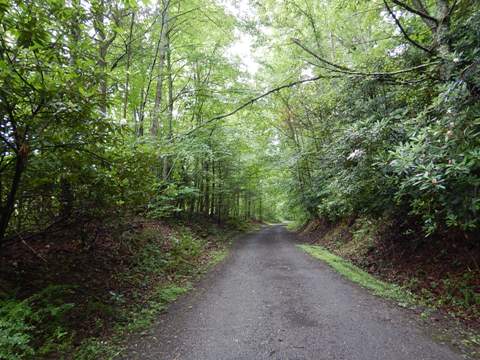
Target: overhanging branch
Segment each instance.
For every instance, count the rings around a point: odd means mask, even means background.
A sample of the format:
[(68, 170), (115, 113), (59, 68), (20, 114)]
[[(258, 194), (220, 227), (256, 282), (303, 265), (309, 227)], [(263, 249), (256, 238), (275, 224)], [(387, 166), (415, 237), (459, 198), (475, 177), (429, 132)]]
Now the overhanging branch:
[(397, 25), (400, 30), (406, 39), (412, 44), (416, 47), (426, 52), (430, 53), (433, 52), (429, 49), (423, 46), (411, 38), (405, 30), (402, 25), (400, 21), (395, 14), (388, 4), (387, 0), (383, 0), (385, 5), (385, 6)]
[(291, 39), (294, 43), (312, 56), (319, 61), (333, 68), (324, 68), (331, 71), (338, 72), (349, 75), (363, 76), (370, 77), (379, 77), (392, 76), (407, 73), (426, 68), (439, 63), (439, 61), (436, 61), (425, 64), (422, 64), (417, 66), (394, 71), (390, 72), (369, 72), (359, 71), (349, 68), (345, 66), (333, 63), (321, 57), (317, 54), (300, 43), (300, 41), (296, 39)]
[(399, 6), (400, 6), (406, 10), (419, 16), (429, 21), (435, 23), (433, 24), (438, 25), (438, 20), (435, 18), (431, 16), (424, 11), (415, 8), (398, 0), (393, 0), (391, 1)]
[(260, 100), (272, 94), (280, 91), (284, 89), (294, 87), (305, 83), (312, 82), (322, 79), (330, 79), (338, 77), (336, 76), (330, 76), (320, 75), (312, 78), (304, 79), (288, 83), (272, 89), (258, 96), (253, 98), (242, 104), (233, 110), (227, 113), (215, 116), (204, 122), (200, 125), (178, 136), (177, 138), (186, 137), (192, 134), (201, 128), (209, 124), (214, 122), (231, 116)]

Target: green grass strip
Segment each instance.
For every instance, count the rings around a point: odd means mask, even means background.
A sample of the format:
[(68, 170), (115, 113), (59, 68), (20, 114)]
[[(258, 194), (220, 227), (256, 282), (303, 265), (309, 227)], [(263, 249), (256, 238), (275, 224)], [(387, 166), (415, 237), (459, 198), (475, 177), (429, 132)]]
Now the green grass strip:
[(344, 259), (328, 251), (324, 247), (313, 245), (299, 245), (297, 246), (313, 257), (321, 260), (325, 262), (335, 270), (350, 280), (373, 292), (376, 295), (393, 300), (399, 303), (400, 306), (409, 307), (416, 305), (416, 300), (413, 294), (405, 289), (397, 285), (384, 282), (376, 278)]

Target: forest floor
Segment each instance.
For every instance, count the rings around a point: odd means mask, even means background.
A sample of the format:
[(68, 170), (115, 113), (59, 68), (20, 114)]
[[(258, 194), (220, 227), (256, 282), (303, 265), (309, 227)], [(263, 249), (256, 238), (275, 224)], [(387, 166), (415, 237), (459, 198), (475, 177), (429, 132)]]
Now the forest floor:
[(229, 257), (200, 281), (194, 290), (169, 307), (168, 311), (161, 314), (149, 330), (130, 338), (128, 349), (122, 358), (130, 360), (137, 359), (202, 359), (347, 359), (351, 360), (426, 359), (463, 359), (462, 355), (445, 344), (432, 338), (435, 334), (434, 327), (425, 326), (413, 312), (372, 294), (341, 276), (324, 263), (309, 256), (297, 246), (298, 236), (281, 226), (266, 226), (259, 231), (239, 238), (235, 242)]
[[(83, 360), (125, 358), (129, 359), (305, 359), (459, 359), (467, 353), (473, 357), (473, 349), (466, 346), (463, 327), (437, 312), (428, 312), (424, 306), (415, 309), (398, 307), (398, 302), (378, 297), (341, 276), (324, 263), (309, 256), (298, 247), (299, 242), (318, 240), (319, 228), (309, 229), (300, 237), (281, 226), (264, 226), (258, 231), (239, 236), (240, 232), (259, 225), (218, 224), (210, 219), (161, 221), (138, 218), (127, 223), (123, 221), (84, 223), (82, 231), (95, 235), (88, 238), (78, 238), (79, 230), (76, 226), (50, 230), (48, 236), (26, 237), (4, 248), (0, 256), (0, 354), (17, 354), (8, 359), (68, 359)], [(462, 318), (469, 324), (475, 324), (473, 316)], [(446, 336), (445, 328), (452, 330)]]
[[(20, 239), (3, 248), (0, 257), (0, 358), (17, 359), (43, 358), (52, 359), (109, 359), (119, 352), (121, 341), (129, 332), (140, 332), (149, 326), (159, 312), (163, 311), (168, 303), (191, 288), (191, 283), (226, 255), (232, 239), (241, 230), (238, 224), (218, 224), (210, 219), (159, 221), (140, 218), (135, 219), (78, 223), (56, 229), (49, 229), (48, 233)], [(78, 237), (81, 233), (91, 234), (88, 238)]]

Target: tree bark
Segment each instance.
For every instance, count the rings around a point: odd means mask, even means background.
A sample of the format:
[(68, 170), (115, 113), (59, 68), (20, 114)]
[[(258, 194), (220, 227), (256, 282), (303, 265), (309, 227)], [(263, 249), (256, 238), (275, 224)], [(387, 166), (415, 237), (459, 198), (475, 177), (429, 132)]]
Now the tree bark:
[(130, 76), (131, 53), (131, 49), (133, 36), (133, 30), (135, 18), (135, 13), (136, 12), (132, 11), (130, 24), (128, 41), (126, 47), (127, 57), (126, 61), (125, 82), (124, 102), (123, 107), (123, 118), (127, 120), (128, 100), (129, 96)]
[(157, 137), (159, 133), (161, 104), (163, 95), (163, 80), (165, 63), (166, 55), (168, 44), (168, 40), (167, 36), (169, 24), (168, 14), (169, 8), (169, 0), (162, 0), (163, 8), (161, 14), (161, 29), (159, 42), (158, 61), (158, 69), (156, 91), (155, 99), (152, 117), (152, 122), (150, 132), (153, 137)]
[[(166, 54), (167, 66), (167, 75), (168, 101), (167, 116), (166, 120), (167, 122), (166, 127), (167, 131), (166, 138), (168, 142), (172, 141), (173, 137), (173, 109), (174, 105), (173, 88), (172, 66), (171, 61), (170, 37), (167, 32)], [(163, 158), (164, 161), (163, 166), (163, 179), (168, 180), (169, 175), (172, 170), (172, 168), (169, 155)]]
[(16, 154), (15, 167), (14, 174), (8, 195), (4, 206), (1, 211), (0, 222), (0, 242), (4, 239), (11, 217), (13, 213), (17, 194), (20, 184), (22, 175), (26, 167), (28, 158), (29, 148), (24, 139), (23, 141), (17, 141), (17, 145), (18, 150)]

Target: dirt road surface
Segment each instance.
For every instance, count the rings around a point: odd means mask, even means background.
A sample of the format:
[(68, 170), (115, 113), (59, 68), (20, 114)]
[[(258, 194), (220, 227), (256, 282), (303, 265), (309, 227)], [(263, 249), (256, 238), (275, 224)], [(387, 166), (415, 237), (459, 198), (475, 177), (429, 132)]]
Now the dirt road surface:
[(194, 290), (171, 306), (167, 312), (161, 315), (156, 323), (148, 333), (132, 338), (124, 359), (166, 360), (263, 359), (362, 360), (432, 360), (463, 359), (459, 355), (446, 346), (432, 340), (420, 326), (410, 312), (378, 297), (343, 278), (323, 263), (310, 257), (295, 246), (295, 235), (288, 232), (283, 226), (271, 226), (237, 240), (228, 259), (205, 277)]

